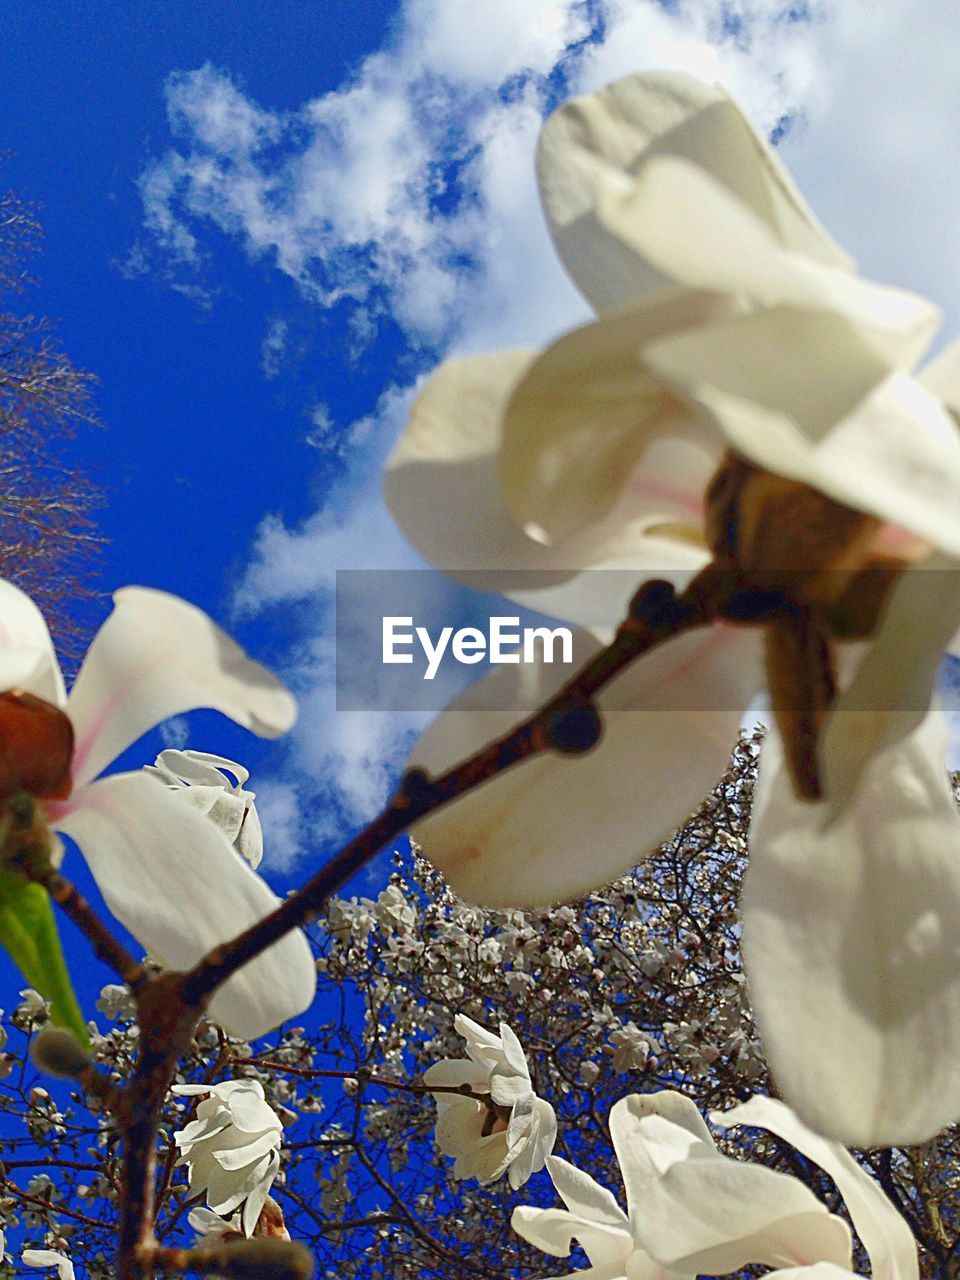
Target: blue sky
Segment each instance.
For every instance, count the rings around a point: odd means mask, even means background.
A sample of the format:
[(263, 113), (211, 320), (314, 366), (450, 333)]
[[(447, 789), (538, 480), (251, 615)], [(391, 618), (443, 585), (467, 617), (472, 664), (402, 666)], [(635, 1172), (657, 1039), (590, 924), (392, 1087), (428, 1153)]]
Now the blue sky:
[[(417, 383), (445, 354), (540, 343), (587, 315), (554, 259), (537, 207), (531, 160), (539, 120), (558, 98), (647, 66), (679, 66), (726, 82), (765, 128), (783, 133), (782, 148), (812, 204), (869, 275), (927, 292), (945, 308), (948, 332), (958, 321), (960, 166), (955, 140), (960, 98), (954, 63), (960, 16), (947, 0), (830, 0), (794, 7), (761, 0), (405, 0), (204, 4), (9, 0), (0, 11), (0, 150), (10, 150), (1, 180), (41, 204), (46, 239), (35, 306), (54, 319), (71, 358), (100, 377), (98, 404), (107, 429), (78, 442), (84, 465), (106, 488), (104, 588), (139, 582), (175, 591), (207, 609), (291, 681), (301, 698), (301, 721), (286, 745), (266, 746), (205, 713), (178, 727), (191, 746), (232, 755), (251, 766), (269, 842), (265, 870), (280, 887), (300, 877), (342, 833), (373, 813), (397, 775), (412, 726), (400, 717), (334, 711), (330, 595), (334, 568), (417, 566), (379, 504), (378, 472)], [(152, 759), (159, 737), (128, 762)]]

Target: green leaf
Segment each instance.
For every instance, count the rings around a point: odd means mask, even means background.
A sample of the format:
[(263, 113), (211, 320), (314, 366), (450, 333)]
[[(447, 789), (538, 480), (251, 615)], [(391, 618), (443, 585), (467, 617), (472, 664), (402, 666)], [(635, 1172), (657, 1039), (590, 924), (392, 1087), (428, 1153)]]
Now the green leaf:
[(0, 940), (28, 983), (50, 1002), (52, 1022), (71, 1031), (85, 1048), (89, 1048), (88, 1032), (69, 977), (49, 895), (42, 886), (13, 873), (0, 872)]

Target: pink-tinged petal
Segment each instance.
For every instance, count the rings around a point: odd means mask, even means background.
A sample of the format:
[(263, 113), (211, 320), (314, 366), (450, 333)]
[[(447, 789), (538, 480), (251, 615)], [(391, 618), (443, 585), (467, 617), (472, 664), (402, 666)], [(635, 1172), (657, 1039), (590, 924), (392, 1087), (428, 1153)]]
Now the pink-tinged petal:
[[(608, 191), (630, 192), (651, 158), (676, 156), (696, 166), (761, 220), (779, 244), (813, 260), (847, 271), (852, 261), (829, 237), (811, 213), (771, 147), (718, 85), (706, 85), (688, 74), (672, 71), (629, 76), (593, 94), (568, 101), (546, 122), (539, 143), (538, 166), (542, 200), (559, 255), (578, 287), (599, 312), (662, 288), (666, 278), (646, 256), (596, 217), (597, 206)], [(710, 228), (697, 208), (701, 221), (696, 234), (701, 241)], [(710, 250), (723, 255), (723, 244), (711, 239)]]
[[(661, 537), (650, 548), (651, 521), (697, 523), (699, 496), (684, 480), (670, 488), (661, 472), (648, 477), (650, 490), (629, 494), (608, 518), (551, 548), (528, 536), (510, 514), (501, 487), (499, 458), (505, 413), (509, 399), (535, 354), (525, 350), (447, 361), (435, 372), (412, 408), (408, 425), (388, 463), (384, 491), (388, 507), (408, 540), (425, 559), (465, 585), (499, 592), (550, 615), (594, 625), (600, 612), (605, 625), (613, 623), (631, 592), (616, 581), (617, 599), (611, 603), (604, 600), (605, 579), (620, 579), (621, 575), (580, 575), (589, 566), (614, 566), (638, 572), (651, 562), (659, 577), (674, 568), (689, 569), (693, 547)], [(630, 479), (629, 473), (615, 477), (621, 490)]]
[[(641, 861), (695, 810), (725, 769), (744, 710), (764, 681), (756, 631), (721, 627), (673, 641), (633, 665), (598, 698), (605, 729), (598, 745), (579, 758), (550, 753), (516, 766), (415, 825), (411, 832), (460, 897), (487, 905), (529, 905), (566, 900), (607, 883)], [(446, 769), (510, 729), (571, 674), (572, 667), (543, 664), (501, 668), (466, 691), (425, 731), (410, 759), (433, 774)], [(596, 642), (577, 632), (573, 651), (578, 664), (596, 652)]]
[[(52, 814), (54, 826), (79, 844), (110, 910), (152, 955), (168, 968), (187, 969), (199, 961), (208, 951), (252, 925), (279, 905), (279, 899), (233, 850), (213, 823), (142, 772), (115, 775), (79, 790)], [(309, 1007), (315, 993), (316, 971), (305, 935), (295, 930), (229, 980), (211, 1000), (210, 1016), (232, 1034), (248, 1040), (262, 1035)]]
[(68, 699), (67, 708), (78, 736), (74, 776), (79, 786), (93, 778), (142, 734), (169, 717), (197, 708), (214, 708), (260, 736), (273, 737), (289, 730), (297, 714), (292, 696), (272, 674), (253, 660), (200, 610), (173, 595), (143, 588), (127, 588), (114, 594), (115, 608), (96, 635)]
[(40, 611), (28, 596), (8, 581), (0, 579), (0, 692), (19, 688), (62, 708), (66, 699), (64, 684), (47, 626)]
[(748, 864), (742, 895), (743, 953), (752, 1004), (773, 1074), (785, 1099), (810, 1128), (852, 1146), (905, 1145), (925, 1141), (960, 1115), (960, 966), (960, 820), (944, 767), (945, 728), (934, 712), (917, 732), (875, 758), (865, 772), (856, 798), (835, 824), (823, 830), (824, 807), (795, 799), (775, 731), (767, 735), (755, 794)]
[(647, 343), (724, 318), (731, 311), (724, 299), (711, 294), (679, 292), (662, 295), (621, 310), (563, 336), (539, 355), (521, 377), (506, 407), (499, 472), (505, 499), (518, 524), (540, 542), (558, 541), (579, 538), (581, 542), (603, 521), (639, 532), (667, 525), (689, 528), (695, 536), (703, 526), (703, 492), (718, 464), (724, 448), (723, 437), (680, 401), (671, 388), (644, 368), (639, 355)]
[(842, 316), (791, 307), (770, 307), (648, 345), (641, 353), (642, 361), (710, 419), (732, 448), (762, 468), (809, 485), (844, 505), (871, 514), (955, 555), (960, 553), (960, 436), (956, 423), (933, 394), (904, 373), (891, 373), (885, 354), (872, 350), (867, 336)]
[(851, 803), (865, 770), (877, 753), (906, 737), (920, 725), (929, 711), (944, 651), (949, 647), (960, 623), (960, 562), (933, 555), (924, 563), (903, 573), (895, 584), (884, 609), (877, 634), (846, 689), (840, 694), (825, 724), (820, 746), (820, 762), (832, 821)]
[(840, 1144), (823, 1138), (805, 1126), (783, 1102), (767, 1097), (755, 1096), (746, 1102), (724, 1113), (717, 1112), (710, 1115), (713, 1122), (725, 1128), (740, 1125), (763, 1128), (779, 1136), (823, 1169), (836, 1182), (860, 1240), (869, 1256), (873, 1278), (891, 1280), (917, 1280), (919, 1273), (917, 1246), (910, 1227), (878, 1185)]

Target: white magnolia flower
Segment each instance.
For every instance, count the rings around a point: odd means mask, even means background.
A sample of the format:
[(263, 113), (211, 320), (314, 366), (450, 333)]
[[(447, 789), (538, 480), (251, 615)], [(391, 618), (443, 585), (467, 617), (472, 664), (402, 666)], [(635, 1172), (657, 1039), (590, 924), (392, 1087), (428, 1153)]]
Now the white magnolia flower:
[[(559, 256), (599, 318), (541, 351), (519, 350), (446, 362), (425, 387), (387, 469), (386, 500), (417, 550), (448, 573), (575, 623), (575, 661), (586, 662), (609, 636), (634, 585), (664, 577), (682, 588), (711, 562), (736, 577), (763, 627), (727, 621), (685, 635), (630, 666), (597, 697), (604, 734), (587, 755), (538, 754), (414, 825), (414, 836), (461, 896), (495, 907), (570, 899), (619, 875), (679, 827), (722, 773), (746, 706), (768, 684), (785, 740), (780, 766), (761, 770), (745, 907), (745, 957), (764, 1043), (790, 1103), (824, 1130), (855, 1144), (920, 1142), (960, 1113), (960, 970), (945, 961), (958, 947), (960, 824), (933, 775), (943, 767), (935, 727), (922, 727), (942, 654), (960, 625), (960, 343), (911, 376), (939, 321), (935, 307), (912, 295), (866, 282), (813, 218), (775, 154), (721, 89), (676, 72), (632, 76), (561, 108), (543, 127), (538, 160), (543, 205)], [(503, 666), (462, 694), (420, 738), (409, 762), (435, 775), (498, 737), (560, 687), (571, 668), (547, 663)], [(835, 699), (830, 661), (835, 641), (870, 637), (868, 654)], [(787, 830), (769, 796), (790, 785), (828, 803), (791, 805)], [(825, 852), (845, 842), (837, 833), (817, 846), (821, 826), (843, 820), (859, 851), (854, 859)], [(822, 948), (815, 900), (827, 903), (832, 935)], [(889, 862), (902, 865), (903, 897), (887, 888)], [(809, 866), (788, 849), (817, 845)]]
[[(0, 714), (5, 738), (16, 740), (19, 751), (3, 758), (0, 798), (28, 790), (39, 800), (51, 828), (72, 838), (81, 849), (111, 911), (163, 965), (188, 968), (214, 947), (273, 911), (279, 900), (237, 855), (215, 825), (141, 770), (98, 778), (104, 768), (149, 729), (169, 717), (197, 707), (213, 707), (261, 736), (276, 736), (290, 728), (296, 714), (292, 697), (270, 673), (253, 661), (202, 612), (171, 594), (132, 587), (116, 593), (114, 610), (97, 634), (68, 697), (44, 620), (30, 599), (9, 583), (0, 581), (0, 690)], [(315, 970), (305, 937), (295, 931), (231, 979), (213, 997), (210, 1015), (231, 1033), (249, 1040), (308, 1007), (315, 989)]]
[(144, 766), (145, 771), (156, 776), (185, 801), (193, 805), (213, 821), (239, 853), (256, 869), (262, 860), (263, 851), (262, 829), (255, 805), (255, 793), (243, 788), (249, 777), (249, 771), (240, 764), (216, 755), (196, 751), (168, 748), (159, 753), (153, 766)]
[(65, 1255), (57, 1251), (46, 1249), (28, 1249), (23, 1251), (21, 1257), (24, 1264), (30, 1267), (50, 1269), (55, 1268), (58, 1273), (59, 1280), (74, 1280), (74, 1268), (70, 1259)]
[(483, 1099), (446, 1092), (434, 1093), (438, 1110), (436, 1140), (443, 1153), (454, 1158), (453, 1176), (459, 1179), (475, 1177), (482, 1183), (494, 1182), (507, 1170), (511, 1187), (516, 1189), (543, 1167), (556, 1139), (557, 1123), (552, 1105), (535, 1095), (523, 1049), (510, 1027), (501, 1022), (499, 1037), (464, 1015), (456, 1015), (455, 1029), (467, 1042), (467, 1059), (445, 1059), (431, 1066), (423, 1077), (427, 1086), (454, 1089), (465, 1086)]
[(219, 1215), (229, 1215), (242, 1204), (242, 1228), (245, 1235), (252, 1235), (280, 1165), (282, 1122), (265, 1100), (262, 1086), (255, 1080), (235, 1080), (212, 1086), (198, 1085), (174, 1086), (172, 1092), (182, 1096), (204, 1096), (197, 1106), (196, 1118), (174, 1136), (180, 1153), (177, 1164), (188, 1166), (190, 1180), (188, 1194), (189, 1198), (204, 1193), (210, 1210)]
[[(782, 1269), (772, 1273), (783, 1280), (795, 1276), (815, 1280), (839, 1280), (851, 1272), (851, 1235), (843, 1219), (829, 1213), (800, 1180), (758, 1165), (732, 1159), (719, 1152), (695, 1105), (680, 1094), (665, 1091), (650, 1095), (633, 1095), (615, 1104), (610, 1113), (610, 1129), (625, 1188), (629, 1212), (624, 1213), (611, 1193), (570, 1163), (552, 1156), (546, 1164), (566, 1209), (516, 1208), (511, 1223), (520, 1236), (552, 1256), (567, 1257), (575, 1238), (589, 1257), (590, 1267), (563, 1280), (695, 1280), (696, 1276), (727, 1274), (754, 1263)], [(917, 1250), (910, 1229), (878, 1187), (843, 1148), (812, 1133), (781, 1102), (757, 1097), (712, 1120), (722, 1126), (760, 1126), (787, 1140), (834, 1179), (870, 1261), (875, 1280), (918, 1280)]]

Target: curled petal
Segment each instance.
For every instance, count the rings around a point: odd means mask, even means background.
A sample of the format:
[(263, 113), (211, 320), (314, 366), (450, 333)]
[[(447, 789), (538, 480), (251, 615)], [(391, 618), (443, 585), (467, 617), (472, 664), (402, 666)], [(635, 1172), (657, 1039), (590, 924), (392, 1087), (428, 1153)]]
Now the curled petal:
[(79, 785), (92, 779), (143, 733), (170, 717), (195, 708), (213, 708), (262, 736), (273, 737), (287, 731), (295, 720), (295, 705), (290, 694), (272, 674), (251, 659), (199, 609), (168, 593), (140, 588), (127, 588), (114, 594), (115, 608), (96, 635), (69, 696), (67, 707), (76, 731), (75, 780)]
[(23, 1251), (21, 1258), (25, 1265), (38, 1268), (56, 1268), (60, 1280), (74, 1280), (74, 1268), (70, 1259), (64, 1254), (48, 1249), (28, 1249)]
[(627, 307), (561, 337), (536, 358), (518, 382), (506, 408), (500, 469), (504, 495), (514, 517), (532, 536), (544, 542), (581, 537), (605, 519), (639, 533), (661, 526), (686, 527), (696, 536), (703, 523), (702, 493), (719, 461), (724, 446), (720, 433), (703, 424), (664, 382), (644, 368), (638, 354), (648, 342), (722, 318), (730, 310), (724, 300), (708, 293), (670, 293)]
[(752, 1262), (771, 1266), (827, 1260), (848, 1266), (850, 1257), (850, 1231), (840, 1219), (832, 1216), (801, 1181), (766, 1168), (729, 1159), (718, 1152), (693, 1103), (675, 1094), (663, 1093), (650, 1096), (635, 1095), (618, 1102), (611, 1111), (611, 1130), (627, 1189), (634, 1240), (655, 1259), (684, 1273), (724, 1274)]
[(556, 1189), (572, 1215), (583, 1220), (603, 1225), (616, 1230), (629, 1230), (628, 1219), (610, 1191), (596, 1183), (592, 1177), (561, 1158), (552, 1156), (547, 1159), (547, 1168)]
[(906, 291), (879, 285), (785, 249), (762, 219), (694, 165), (675, 159), (652, 160), (635, 185), (607, 195), (598, 214), (612, 232), (657, 263), (664, 275), (681, 287), (748, 299), (762, 308), (787, 307), (842, 316), (893, 369), (911, 368), (925, 351), (940, 324), (941, 312), (932, 303)]
[[(542, 755), (506, 771), (413, 826), (412, 833), (460, 897), (487, 905), (526, 906), (570, 899), (609, 882), (642, 860), (692, 813), (724, 771), (744, 709), (763, 682), (755, 632), (719, 626), (704, 634), (681, 637), (629, 667), (598, 699), (605, 727), (598, 745), (582, 756)], [(413, 750), (411, 762), (435, 773), (447, 768), (505, 732), (566, 679), (570, 669), (542, 664), (503, 668), (473, 685), (432, 723)], [(580, 634), (575, 641), (575, 658), (584, 661), (596, 651), (596, 643)], [(596, 813), (611, 817), (598, 841)]]
[[(709, 417), (732, 448), (762, 468), (813, 487), (839, 503), (885, 520), (954, 555), (960, 554), (960, 524), (956, 496), (960, 481), (960, 437), (956, 424), (933, 394), (905, 373), (891, 373), (884, 359), (870, 350), (862, 334), (840, 316), (786, 307), (771, 307), (645, 347), (643, 361)], [(792, 352), (789, 362), (782, 359), (784, 349)]]
[[(75, 792), (72, 801), (58, 807), (53, 824), (79, 844), (112, 913), (163, 965), (176, 969), (188, 969), (213, 948), (255, 923), (278, 905), (280, 900), (231, 848), (214, 824), (144, 773), (114, 775)], [(316, 971), (306, 938), (299, 931), (289, 934), (229, 980), (213, 997), (209, 1013), (232, 1034), (248, 1040), (263, 1034), (310, 1006), (315, 989)]]
[(823, 830), (823, 807), (799, 802), (792, 793), (778, 736), (771, 731), (765, 744), (755, 794), (748, 865), (742, 895), (743, 953), (752, 1003), (771, 1068), (786, 1101), (812, 1129), (852, 1146), (903, 1145), (927, 1140), (960, 1113), (960, 965), (960, 820), (944, 768), (945, 730), (938, 713), (932, 713), (918, 731), (880, 754), (867, 768), (855, 800), (832, 826)]
[[(758, 133), (721, 87), (703, 83), (688, 74), (672, 71), (628, 76), (593, 94), (566, 102), (545, 124), (539, 144), (538, 167), (542, 199), (558, 253), (579, 289), (600, 312), (663, 287), (665, 276), (645, 254), (597, 218), (596, 208), (608, 192), (630, 193), (649, 160), (671, 155), (694, 165), (759, 218), (779, 244), (823, 264), (848, 271), (853, 264), (816, 221), (768, 142)], [(708, 225), (702, 208), (676, 210), (679, 216), (698, 215), (697, 240), (703, 242)], [(709, 250), (724, 257), (724, 243), (710, 238)]]
[(21, 689), (60, 707), (64, 705), (66, 698), (63, 680), (46, 623), (38, 608), (28, 596), (8, 581), (0, 579), (0, 690)]
[[(590, 1221), (560, 1209), (540, 1209), (519, 1205), (514, 1211), (511, 1220), (512, 1229), (525, 1240), (543, 1252), (555, 1257), (568, 1257), (574, 1240), (581, 1244), (593, 1264), (603, 1269), (603, 1273), (613, 1276), (624, 1274), (626, 1263), (632, 1251), (632, 1241), (628, 1230)], [(583, 1271), (574, 1273), (577, 1277), (591, 1274)], [(614, 1264), (619, 1264), (620, 1270), (614, 1269)]]
[[(659, 474), (650, 478), (654, 495), (631, 495), (604, 520), (565, 540), (562, 546), (549, 547), (527, 535), (510, 514), (501, 487), (499, 456), (506, 406), (535, 354), (524, 350), (446, 361), (429, 381), (411, 411), (409, 424), (388, 463), (384, 491), (387, 504), (406, 537), (423, 557), (463, 584), (488, 591), (498, 591), (551, 615), (592, 625), (599, 614), (607, 625), (631, 593), (621, 585), (614, 607), (599, 599), (605, 575), (580, 575), (587, 566), (616, 565), (635, 570), (634, 584), (646, 563), (658, 574), (676, 567), (691, 568), (690, 544), (678, 544), (676, 566), (671, 542), (662, 537), (649, 549), (649, 523), (678, 518), (678, 502), (664, 496), (666, 483)], [(528, 512), (516, 490), (527, 482), (521, 473), (511, 492), (521, 520), (551, 524), (532, 478)], [(615, 467), (609, 481), (614, 499), (630, 477)], [(682, 502), (692, 503), (696, 516), (698, 495), (685, 484)], [(706, 557), (694, 556), (693, 569), (699, 568)], [(613, 460), (615, 452), (606, 441), (602, 446)], [(690, 511), (679, 511), (680, 519), (690, 522)], [(705, 480), (711, 467), (700, 467)], [(534, 457), (530, 466), (544, 470)]]
[(711, 1120), (724, 1128), (741, 1125), (763, 1128), (782, 1138), (823, 1169), (836, 1183), (861, 1241), (868, 1254), (873, 1277), (887, 1277), (891, 1280), (917, 1280), (919, 1273), (916, 1242), (909, 1226), (877, 1184), (840, 1144), (823, 1138), (809, 1129), (780, 1101), (767, 1097), (756, 1096), (724, 1113), (712, 1113)]

